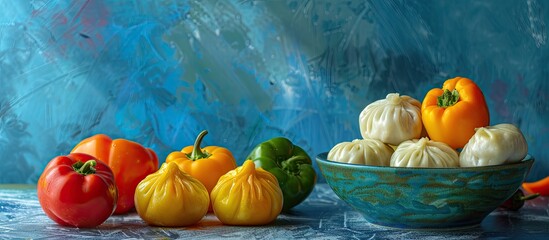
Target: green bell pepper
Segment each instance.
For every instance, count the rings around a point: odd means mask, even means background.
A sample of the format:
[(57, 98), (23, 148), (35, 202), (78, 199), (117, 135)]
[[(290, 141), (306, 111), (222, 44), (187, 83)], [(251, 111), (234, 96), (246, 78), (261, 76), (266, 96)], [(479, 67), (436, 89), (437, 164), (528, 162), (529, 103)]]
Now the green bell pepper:
[(256, 168), (260, 167), (274, 175), (278, 181), (283, 193), (283, 211), (288, 210), (305, 200), (312, 191), (316, 182), (317, 176), (312, 164), (311, 157), (300, 147), (295, 145), (288, 139), (281, 137), (276, 137), (257, 145), (252, 151), (247, 158), (253, 160), (256, 165)]

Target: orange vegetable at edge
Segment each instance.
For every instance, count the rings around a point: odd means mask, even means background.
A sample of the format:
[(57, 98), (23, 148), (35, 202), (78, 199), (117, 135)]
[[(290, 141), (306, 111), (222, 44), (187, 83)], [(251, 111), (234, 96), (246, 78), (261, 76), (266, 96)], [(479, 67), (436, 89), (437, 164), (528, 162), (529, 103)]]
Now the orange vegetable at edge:
[(158, 159), (156, 154), (152, 149), (144, 147), (138, 143), (124, 139), (117, 139), (113, 140), (105, 134), (98, 134), (83, 140), (75, 146), (71, 153), (85, 153), (90, 155), (107, 164), (112, 170), (118, 190), (118, 199), (115, 214), (122, 214), (128, 212), (135, 207), (134, 200), (135, 190), (139, 182), (148, 175), (158, 170)]
[[(195, 141), (194, 145), (184, 147), (181, 151), (171, 152), (166, 159), (166, 163), (175, 162), (181, 170), (187, 173), (204, 184), (209, 194), (217, 183), (220, 177), (237, 167), (235, 159), (230, 151), (225, 148), (217, 146), (208, 146), (203, 148), (199, 148), (203, 138), (208, 133), (205, 129), (198, 136)], [(210, 212), (212, 210), (210, 204)]]
[(422, 103), (421, 111), (423, 123), (429, 137), (432, 140), (443, 142), (455, 149), (462, 148), (475, 133), (475, 128), (488, 126), (490, 122), (489, 111), (483, 94), (479, 87), (471, 80), (467, 78), (458, 77), (446, 80), (443, 85), (442, 89), (436, 88), (429, 91), (426, 95)]
[(540, 180), (533, 182), (525, 182), (522, 184), (522, 188), (526, 191), (530, 193), (538, 193), (542, 196), (549, 196), (549, 176), (546, 177)]

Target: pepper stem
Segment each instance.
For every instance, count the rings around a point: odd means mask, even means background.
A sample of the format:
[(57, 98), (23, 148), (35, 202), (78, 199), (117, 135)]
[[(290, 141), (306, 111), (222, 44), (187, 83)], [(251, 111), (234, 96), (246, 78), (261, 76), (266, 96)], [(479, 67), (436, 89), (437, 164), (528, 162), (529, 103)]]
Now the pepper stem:
[(81, 161), (79, 161), (73, 164), (72, 166), (75, 171), (80, 174), (84, 175), (95, 174), (96, 172), (95, 165), (96, 167), (97, 163), (95, 160), (90, 160), (84, 163)]
[(193, 150), (190, 154), (186, 154), (189, 159), (194, 161), (195, 160), (206, 158), (207, 158), (212, 155), (211, 154), (205, 151), (203, 152), (200, 147), (202, 141), (204, 137), (208, 132), (207, 130), (202, 130), (197, 137), (193, 146)]
[(285, 161), (282, 162), (282, 167), (285, 171), (293, 174), (294, 175), (299, 175), (299, 165), (300, 165), (306, 161), (303, 156), (293, 156), (291, 157)]
[(437, 103), (438, 107), (441, 107), (446, 108), (455, 105), (459, 100), (460, 99), (459, 92), (455, 89), (451, 91), (450, 91), (447, 89), (445, 89), (443, 94), (437, 98)]
[(532, 194), (520, 197), (520, 200), (523, 201), (534, 199), (540, 196), (540, 193), (536, 193)]

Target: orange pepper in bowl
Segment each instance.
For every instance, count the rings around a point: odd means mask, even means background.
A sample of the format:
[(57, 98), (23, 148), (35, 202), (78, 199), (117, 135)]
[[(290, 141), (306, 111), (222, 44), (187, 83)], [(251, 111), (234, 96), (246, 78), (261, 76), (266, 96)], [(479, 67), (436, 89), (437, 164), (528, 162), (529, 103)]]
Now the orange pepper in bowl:
[(483, 94), (481, 90), (471, 79), (460, 77), (446, 80), (443, 85), (442, 89), (438, 88), (431, 89), (426, 95), (422, 103), (421, 111), (423, 124), (430, 139), (436, 141), (443, 142), (455, 149), (462, 148), (475, 133), (475, 128), (488, 126), (490, 122), (489, 111)]

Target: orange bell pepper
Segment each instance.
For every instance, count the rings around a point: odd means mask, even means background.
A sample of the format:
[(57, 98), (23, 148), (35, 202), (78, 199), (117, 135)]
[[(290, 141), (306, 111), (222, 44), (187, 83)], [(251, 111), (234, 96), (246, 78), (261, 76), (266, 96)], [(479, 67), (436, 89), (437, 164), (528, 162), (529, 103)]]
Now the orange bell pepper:
[(235, 159), (230, 151), (225, 148), (217, 146), (208, 146), (200, 149), (200, 145), (204, 136), (208, 133), (205, 129), (198, 136), (195, 141), (194, 145), (184, 147), (181, 151), (171, 152), (166, 159), (166, 163), (175, 162), (181, 170), (187, 173), (204, 184), (210, 194), (220, 177), (237, 167)]
[(117, 139), (113, 140), (105, 134), (98, 134), (83, 140), (77, 144), (71, 152), (85, 153), (93, 156), (99, 160), (107, 164), (113, 172), (119, 195), (116, 208), (114, 214), (121, 214), (126, 213), (134, 207), (134, 198), (135, 190), (140, 181), (150, 174), (158, 171), (158, 159), (156, 154), (152, 149), (144, 147), (138, 143), (124, 139)]
[(455, 149), (462, 148), (475, 133), (475, 128), (488, 126), (490, 121), (488, 108), (483, 94), (481, 90), (471, 79), (460, 77), (446, 80), (443, 85), (442, 89), (436, 88), (429, 91), (423, 100), (421, 110), (423, 123), (428, 135), (430, 139), (446, 143)]
[(522, 184), (522, 188), (528, 192), (531, 193), (538, 193), (542, 196), (549, 196), (549, 176), (546, 177), (540, 180), (533, 182), (525, 182)]

